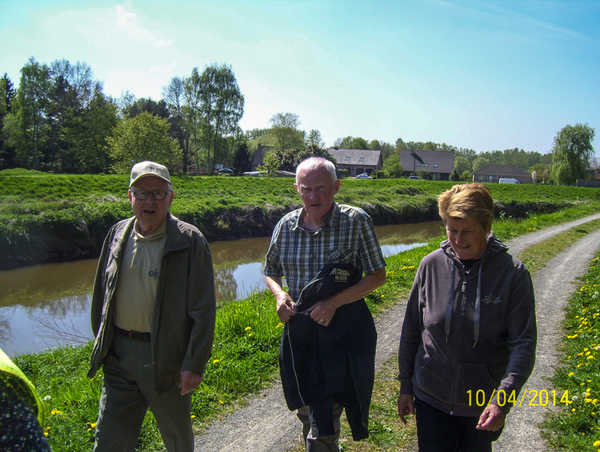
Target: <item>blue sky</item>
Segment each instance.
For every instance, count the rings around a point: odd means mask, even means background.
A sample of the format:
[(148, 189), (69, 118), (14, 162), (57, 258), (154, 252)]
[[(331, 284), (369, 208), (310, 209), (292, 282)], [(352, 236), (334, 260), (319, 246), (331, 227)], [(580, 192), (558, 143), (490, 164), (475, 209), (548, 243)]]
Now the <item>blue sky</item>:
[(600, 1), (527, 0), (453, 1), (433, 0), (255, 1), (172, 1), (0, 0), (0, 75), (6, 73), (17, 86), (21, 69), (31, 57), (48, 64), (57, 59), (86, 62), (104, 85), (105, 93), (118, 98), (126, 89), (138, 97), (162, 98), (161, 91), (173, 76), (188, 77), (195, 66), (201, 71), (210, 63), (230, 64), (245, 98), (245, 113), (240, 125), (244, 130), (269, 127), (269, 119), (277, 112), (297, 113), (302, 130), (318, 129), (328, 147), (337, 137), (351, 136), (394, 143), (398, 137), (408, 141), (435, 141), (482, 152), (518, 147), (527, 151), (550, 152), (556, 133), (567, 124), (586, 123), (597, 130), (600, 125)]

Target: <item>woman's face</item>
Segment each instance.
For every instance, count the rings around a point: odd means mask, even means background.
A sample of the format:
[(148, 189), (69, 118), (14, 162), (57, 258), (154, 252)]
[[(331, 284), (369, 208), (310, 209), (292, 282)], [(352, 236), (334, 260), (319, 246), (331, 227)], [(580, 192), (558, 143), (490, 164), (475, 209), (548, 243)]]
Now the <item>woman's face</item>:
[(472, 218), (460, 219), (448, 217), (445, 223), (447, 236), (455, 253), (459, 258), (464, 260), (469, 259), (481, 259), (485, 252), (487, 245), (487, 236), (489, 229), (485, 229), (480, 222)]

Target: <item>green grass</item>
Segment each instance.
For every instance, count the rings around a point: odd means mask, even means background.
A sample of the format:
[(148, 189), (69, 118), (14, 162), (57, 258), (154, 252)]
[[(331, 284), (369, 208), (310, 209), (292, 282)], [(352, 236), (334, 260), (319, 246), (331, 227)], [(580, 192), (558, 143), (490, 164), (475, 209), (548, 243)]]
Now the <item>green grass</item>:
[[(97, 256), (106, 232), (116, 222), (131, 215), (131, 208), (127, 199), (128, 175), (33, 175), (16, 171), (0, 173), (0, 255), (0, 267), (5, 269), (25, 265)], [(268, 236), (283, 214), (301, 206), (291, 178), (214, 177), (202, 176), (173, 176), (173, 182), (176, 195), (171, 211), (181, 219), (197, 226), (210, 241), (255, 236)], [(437, 181), (415, 183), (406, 179), (365, 180), (343, 179), (337, 201), (361, 207), (371, 215), (376, 225), (420, 222), (438, 219), (436, 198), (454, 183)], [(600, 203), (600, 190), (561, 186), (490, 184), (493, 193), (497, 214), (524, 219), (528, 214), (557, 211), (571, 206)]]

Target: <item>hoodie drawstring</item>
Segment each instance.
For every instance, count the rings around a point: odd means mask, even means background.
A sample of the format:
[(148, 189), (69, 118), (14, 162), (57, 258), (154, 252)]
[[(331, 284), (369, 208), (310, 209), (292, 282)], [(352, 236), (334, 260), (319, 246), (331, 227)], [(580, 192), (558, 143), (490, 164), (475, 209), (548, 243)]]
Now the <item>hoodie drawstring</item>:
[(480, 328), (481, 306), (481, 288), (482, 268), (482, 264), (480, 264), (478, 279), (477, 294), (475, 306), (474, 319), (474, 341), (473, 348), (475, 347), (478, 341), (480, 333)]
[(454, 293), (455, 269), (456, 265), (452, 262), (451, 284), (450, 285), (448, 297), (446, 316), (445, 323), (445, 328), (446, 342), (448, 342), (448, 338), (450, 333), (451, 321), (452, 313), (453, 309)]
[[(480, 334), (481, 312), (481, 291), (482, 269), (482, 265), (480, 264), (478, 279), (477, 292), (474, 315), (474, 342), (473, 347), (475, 347), (479, 339)], [(448, 296), (445, 324), (445, 328), (446, 342), (448, 342), (448, 338), (450, 334), (454, 297), (454, 293), (455, 271), (456, 265), (453, 261), (452, 265), (451, 280)], [(466, 280), (463, 286), (466, 287)]]

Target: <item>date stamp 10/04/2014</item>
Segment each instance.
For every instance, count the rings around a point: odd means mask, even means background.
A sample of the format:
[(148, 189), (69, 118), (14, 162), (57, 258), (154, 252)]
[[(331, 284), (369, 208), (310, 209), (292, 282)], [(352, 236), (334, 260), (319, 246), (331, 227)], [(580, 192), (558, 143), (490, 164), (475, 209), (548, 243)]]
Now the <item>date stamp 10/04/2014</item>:
[(544, 390), (528, 389), (524, 388), (519, 397), (515, 390), (508, 392), (501, 390), (494, 390), (489, 399), (484, 390), (478, 390), (476, 391), (468, 390), (467, 393), (469, 400), (469, 406), (477, 405), (478, 407), (487, 406), (494, 398), (497, 394), (497, 404), (501, 407), (505, 405), (514, 406), (524, 406), (537, 407), (556, 406), (562, 404), (566, 406), (573, 402), (569, 399), (569, 394), (567, 389), (561, 395), (555, 390)]

